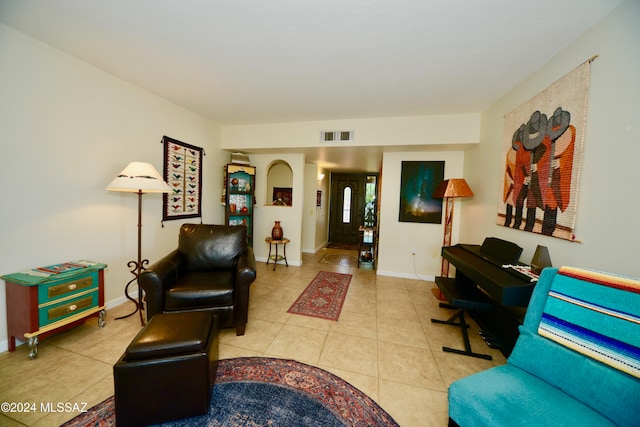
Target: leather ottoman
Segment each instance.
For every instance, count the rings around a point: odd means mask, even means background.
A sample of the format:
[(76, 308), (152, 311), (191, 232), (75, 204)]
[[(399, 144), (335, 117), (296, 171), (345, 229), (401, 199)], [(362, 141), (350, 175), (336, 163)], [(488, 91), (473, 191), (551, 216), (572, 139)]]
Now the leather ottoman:
[(210, 311), (193, 311), (176, 313), (156, 314), (131, 342), (123, 355), (114, 366), (116, 424), (120, 427), (131, 426), (141, 426), (205, 414), (208, 412), (211, 390), (214, 383), (218, 358), (218, 317)]

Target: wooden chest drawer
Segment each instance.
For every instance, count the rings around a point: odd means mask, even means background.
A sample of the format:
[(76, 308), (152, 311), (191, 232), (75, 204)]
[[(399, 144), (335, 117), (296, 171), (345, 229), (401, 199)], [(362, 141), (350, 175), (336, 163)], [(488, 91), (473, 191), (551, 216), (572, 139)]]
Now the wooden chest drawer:
[(6, 282), (7, 330), (9, 338), (9, 352), (16, 350), (16, 339), (27, 339), (30, 349), (29, 358), (34, 359), (37, 355), (38, 340), (80, 324), (90, 317), (98, 317), (98, 325), (101, 329), (105, 325), (104, 274), (105, 264), (82, 260), (37, 268), (13, 274), (0, 276)]
[(39, 306), (39, 327), (47, 326), (46, 325), (83, 312), (98, 306), (98, 290), (97, 288), (87, 293), (81, 294), (80, 296), (70, 299), (65, 299), (60, 302), (49, 304)]
[(90, 288), (98, 286), (98, 272), (93, 273), (76, 277), (71, 280), (62, 282), (39, 286), (38, 291), (38, 300), (39, 304), (42, 304), (79, 293)]

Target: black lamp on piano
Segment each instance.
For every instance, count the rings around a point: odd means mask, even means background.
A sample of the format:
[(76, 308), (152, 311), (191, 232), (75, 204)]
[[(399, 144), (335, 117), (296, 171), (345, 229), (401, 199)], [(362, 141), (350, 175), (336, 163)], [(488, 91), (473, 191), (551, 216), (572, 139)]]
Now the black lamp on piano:
[[(454, 198), (471, 197), (475, 195), (463, 177), (456, 179), (450, 179), (442, 181), (434, 191), (433, 198), (440, 198), (444, 199), (445, 205), (445, 211), (443, 247), (451, 246), (451, 238), (454, 208)], [(449, 276), (449, 263), (443, 256), (441, 267), (441, 276), (445, 278)], [(436, 295), (439, 299), (443, 299), (442, 295)], [(434, 291), (441, 292), (434, 288)]]

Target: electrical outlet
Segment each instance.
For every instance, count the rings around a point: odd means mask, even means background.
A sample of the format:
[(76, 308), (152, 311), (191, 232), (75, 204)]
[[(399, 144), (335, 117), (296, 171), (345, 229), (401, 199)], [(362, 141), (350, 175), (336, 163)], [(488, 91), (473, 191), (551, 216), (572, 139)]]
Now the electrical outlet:
[(414, 256), (416, 253), (416, 248), (412, 248), (411, 251), (411, 252)]

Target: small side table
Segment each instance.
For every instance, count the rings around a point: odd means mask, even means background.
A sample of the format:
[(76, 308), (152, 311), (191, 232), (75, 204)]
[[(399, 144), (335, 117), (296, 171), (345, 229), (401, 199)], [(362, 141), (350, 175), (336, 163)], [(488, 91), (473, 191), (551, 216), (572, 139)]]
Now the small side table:
[[(275, 271), (276, 267), (278, 261), (284, 260), (286, 266), (288, 267), (288, 264), (286, 256), (286, 244), (290, 242), (290, 240), (286, 238), (278, 239), (274, 239), (270, 237), (265, 238), (265, 242), (269, 244), (269, 253), (266, 265), (268, 265), (270, 260), (274, 261), (273, 271)], [(283, 254), (281, 255), (278, 254), (278, 245), (283, 245)], [(272, 247), (275, 246), (275, 255), (272, 255)]]

